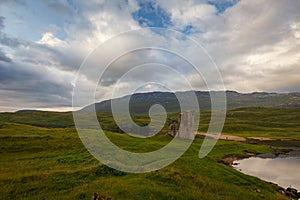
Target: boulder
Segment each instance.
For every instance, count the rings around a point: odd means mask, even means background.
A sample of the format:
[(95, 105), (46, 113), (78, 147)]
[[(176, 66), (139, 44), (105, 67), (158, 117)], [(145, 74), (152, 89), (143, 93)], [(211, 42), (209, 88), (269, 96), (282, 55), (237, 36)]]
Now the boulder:
[(290, 188), (287, 188), (285, 193), (287, 197), (290, 197), (291, 199), (298, 200), (300, 197), (298, 194), (297, 190), (293, 188), (289, 187)]

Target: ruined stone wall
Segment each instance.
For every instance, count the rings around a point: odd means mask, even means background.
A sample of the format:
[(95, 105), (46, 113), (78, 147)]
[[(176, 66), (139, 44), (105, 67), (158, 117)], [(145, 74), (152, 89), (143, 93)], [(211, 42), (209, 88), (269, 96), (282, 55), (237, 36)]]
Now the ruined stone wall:
[(176, 136), (178, 138), (190, 139), (194, 139), (195, 133), (193, 129), (194, 129), (194, 122), (195, 112), (193, 111), (183, 111), (179, 116), (178, 122), (179, 126), (179, 130)]

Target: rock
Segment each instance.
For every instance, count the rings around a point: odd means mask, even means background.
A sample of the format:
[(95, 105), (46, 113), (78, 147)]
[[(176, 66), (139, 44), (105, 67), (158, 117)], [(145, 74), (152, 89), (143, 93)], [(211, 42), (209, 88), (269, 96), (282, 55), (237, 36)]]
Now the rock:
[(284, 188), (280, 187), (279, 187), (278, 191), (280, 192), (278, 193), (285, 194), (285, 192), (286, 192)]
[(280, 186), (278, 190), (279, 192), (280, 193), (287, 196), (288, 197), (290, 198), (288, 199), (296, 200), (300, 199), (300, 192), (297, 192), (297, 190), (293, 188), (289, 187), (286, 189), (285, 189), (281, 187)]
[(256, 154), (252, 152), (245, 151), (245, 155), (249, 157), (255, 156)]
[(261, 196), (259, 197), (264, 198), (264, 195), (262, 194), (259, 195)]
[(177, 135), (178, 129), (179, 126), (177, 121), (173, 121), (169, 126), (169, 135), (172, 135), (170, 136), (175, 137), (176, 133)]
[(234, 156), (230, 156), (223, 158), (221, 161), (223, 164), (231, 166), (233, 163), (237, 158)]
[(179, 175), (180, 173), (176, 171), (174, 173), (175, 175)]
[(281, 190), (279, 190), (279, 193), (284, 195), (285, 193), (285, 191)]
[(97, 192), (96, 194), (95, 192), (92, 197), (92, 200), (97, 200), (98, 196)]
[(285, 190), (287, 191), (294, 194), (297, 194), (297, 190), (293, 188), (289, 187)]
[(299, 198), (297, 190), (293, 188), (289, 187), (290, 188), (287, 188), (285, 193), (287, 197), (289, 197), (294, 200), (298, 200)]
[(260, 193), (261, 193), (260, 189), (255, 189), (255, 192)]
[(110, 197), (106, 197), (97, 193), (94, 193), (92, 197), (92, 200), (112, 200), (112, 198)]
[(286, 196), (290, 197), (292, 200), (298, 200), (299, 199), (298, 196), (295, 195), (291, 193), (289, 195), (288, 192)]

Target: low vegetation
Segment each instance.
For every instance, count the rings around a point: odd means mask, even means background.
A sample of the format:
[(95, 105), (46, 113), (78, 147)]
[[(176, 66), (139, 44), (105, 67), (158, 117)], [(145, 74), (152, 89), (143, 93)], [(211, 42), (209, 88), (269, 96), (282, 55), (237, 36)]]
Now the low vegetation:
[[(211, 153), (203, 159), (198, 159), (198, 153), (203, 139), (199, 135), (184, 155), (172, 164), (160, 170), (142, 174), (135, 174), (120, 172), (103, 165), (92, 156), (88, 152), (82, 144), (73, 125), (71, 113), (33, 112), (28, 113), (0, 113), (0, 199), (90, 199), (95, 191), (104, 197), (115, 199), (228, 199), (285, 199), (285, 197), (277, 192), (277, 186), (243, 174), (221, 163), (220, 160), (226, 155), (241, 155), (246, 152), (263, 153), (272, 153), (272, 149), (264, 145), (259, 145), (230, 141), (219, 141)], [(244, 136), (267, 136), (275, 138), (285, 138), (300, 139), (300, 110), (290, 109), (241, 108), (229, 111), (224, 130), (227, 133)], [(99, 113), (98, 116), (105, 127), (107, 136), (121, 148), (134, 152), (149, 152), (161, 147), (168, 143), (173, 138), (162, 132), (151, 138), (146, 139), (134, 138), (126, 134), (111, 132), (115, 126), (110, 113)], [(202, 113), (200, 130), (205, 131), (210, 114), (207, 110)], [(149, 120), (147, 115), (133, 117), (138, 123), (147, 124)], [(177, 113), (171, 113), (168, 117), (169, 121), (177, 117)]]

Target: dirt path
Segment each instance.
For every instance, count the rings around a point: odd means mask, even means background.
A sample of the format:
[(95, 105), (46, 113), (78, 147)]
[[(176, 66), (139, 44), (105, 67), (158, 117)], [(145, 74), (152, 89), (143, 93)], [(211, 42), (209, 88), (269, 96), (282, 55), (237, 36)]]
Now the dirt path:
[[(235, 141), (239, 141), (243, 142), (247, 140), (243, 137), (237, 136), (227, 135), (221, 134), (219, 137), (219, 139), (224, 140)], [(208, 134), (203, 132), (198, 132), (197, 134), (199, 135), (213, 137), (211, 138), (216, 138), (216, 135), (212, 134)]]
[(263, 137), (248, 137), (249, 139), (253, 139), (261, 141), (267, 141), (274, 140), (274, 139)]

